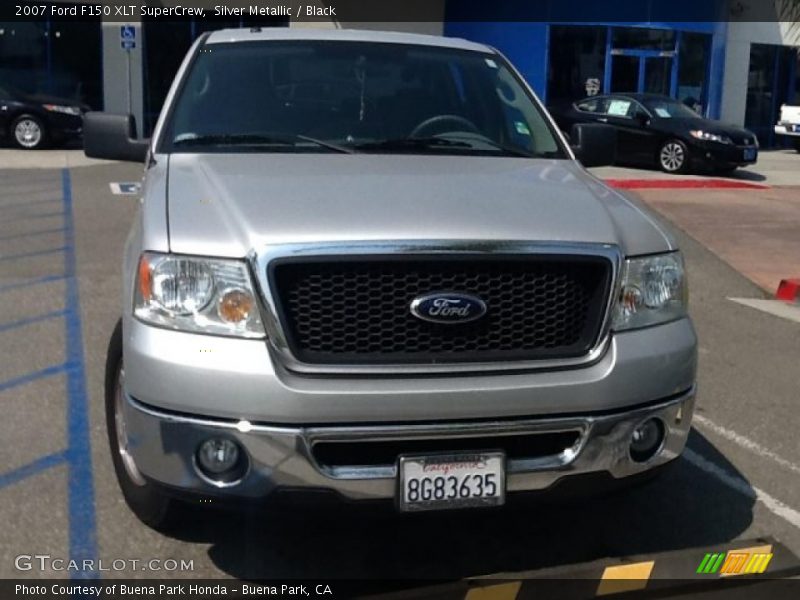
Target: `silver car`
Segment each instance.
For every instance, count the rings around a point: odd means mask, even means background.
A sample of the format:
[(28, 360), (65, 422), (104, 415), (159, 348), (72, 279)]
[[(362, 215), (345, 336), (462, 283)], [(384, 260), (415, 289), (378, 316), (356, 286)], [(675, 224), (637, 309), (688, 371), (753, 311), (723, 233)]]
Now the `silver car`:
[(351, 501), (384, 500), (402, 511), (495, 507), (526, 491), (549, 491), (571, 482), (633, 480), (675, 459), (684, 447), (692, 419), (696, 374), (696, 336), (687, 312), (687, 286), (682, 257), (669, 233), (643, 208), (593, 177), (584, 168), (614, 161), (615, 131), (600, 124), (576, 124), (567, 141), (517, 71), (495, 49), (463, 40), (395, 33), (283, 29), (218, 31), (198, 38), (179, 70), (151, 140), (137, 141), (132, 116), (89, 113), (84, 128), (88, 156), (145, 162), (142, 202), (124, 253), (122, 318), (109, 347), (107, 378), (108, 429), (117, 475), (128, 505), (149, 526), (165, 527), (186, 499), (256, 501), (320, 492)]

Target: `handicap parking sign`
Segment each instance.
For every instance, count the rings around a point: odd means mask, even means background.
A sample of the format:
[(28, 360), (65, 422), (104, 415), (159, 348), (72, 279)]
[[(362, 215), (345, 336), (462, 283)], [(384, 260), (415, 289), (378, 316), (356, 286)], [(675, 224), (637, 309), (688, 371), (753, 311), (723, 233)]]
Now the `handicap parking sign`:
[(130, 50), (136, 48), (136, 32), (134, 26), (127, 25), (120, 27), (120, 41), (121, 47), (125, 50)]

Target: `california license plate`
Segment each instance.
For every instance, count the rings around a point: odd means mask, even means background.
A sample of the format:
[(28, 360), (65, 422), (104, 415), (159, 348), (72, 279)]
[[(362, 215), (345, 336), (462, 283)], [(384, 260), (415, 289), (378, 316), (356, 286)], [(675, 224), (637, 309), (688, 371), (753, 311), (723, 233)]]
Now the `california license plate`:
[(756, 156), (756, 149), (754, 148), (745, 148), (744, 151), (744, 160), (746, 161), (750, 161), (755, 160)]
[(418, 456), (401, 456), (399, 460), (399, 507), (401, 511), (415, 511), (497, 506), (505, 503), (505, 454), (500, 452), (446, 455)]

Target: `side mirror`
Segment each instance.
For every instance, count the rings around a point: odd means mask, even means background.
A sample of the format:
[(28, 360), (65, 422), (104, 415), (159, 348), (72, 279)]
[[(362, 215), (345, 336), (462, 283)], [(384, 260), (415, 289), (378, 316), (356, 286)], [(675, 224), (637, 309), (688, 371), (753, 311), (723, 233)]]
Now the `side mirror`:
[(634, 116), (634, 118), (641, 126), (645, 126), (649, 124), (651, 119), (648, 115), (640, 112)]
[(608, 166), (616, 163), (617, 147), (617, 131), (613, 126), (602, 124), (581, 123), (573, 125), (570, 137), (571, 141), (571, 146), (578, 160), (586, 167)]
[(137, 140), (135, 119), (132, 115), (128, 115), (99, 112), (89, 112), (84, 117), (83, 127), (84, 149), (86, 157), (135, 162), (144, 162), (149, 146), (149, 140)]

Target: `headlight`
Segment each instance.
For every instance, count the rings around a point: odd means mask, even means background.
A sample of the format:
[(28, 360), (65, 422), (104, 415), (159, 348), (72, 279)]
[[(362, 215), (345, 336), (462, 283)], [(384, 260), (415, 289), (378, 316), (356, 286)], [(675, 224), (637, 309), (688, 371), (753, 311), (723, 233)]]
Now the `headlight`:
[(689, 132), (694, 138), (706, 141), (711, 141), (726, 144), (733, 144), (732, 140), (728, 136), (717, 134), (712, 133), (701, 130), (693, 130)]
[(79, 107), (59, 105), (48, 104), (44, 104), (43, 108), (48, 111), (78, 116), (82, 113), (81, 112)]
[(615, 330), (633, 329), (663, 323), (681, 318), (686, 315), (688, 300), (688, 290), (682, 256), (678, 251), (673, 253), (628, 259), (623, 268), (621, 292), (616, 304), (613, 325)]
[(135, 286), (134, 311), (135, 316), (145, 322), (184, 331), (255, 338), (263, 337), (264, 333), (254, 289), (246, 263), (236, 260), (209, 259), (152, 253), (144, 253), (140, 258)]

